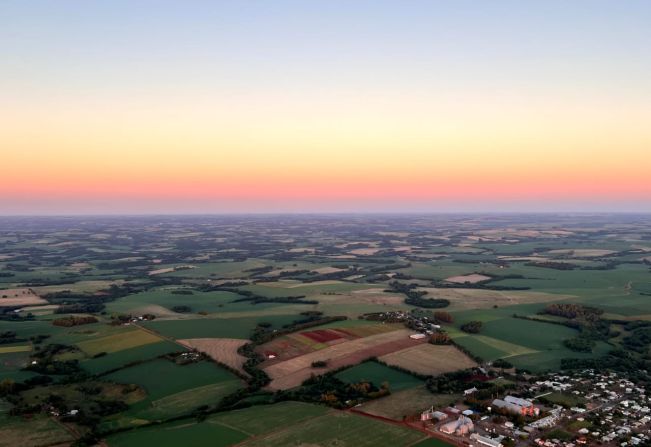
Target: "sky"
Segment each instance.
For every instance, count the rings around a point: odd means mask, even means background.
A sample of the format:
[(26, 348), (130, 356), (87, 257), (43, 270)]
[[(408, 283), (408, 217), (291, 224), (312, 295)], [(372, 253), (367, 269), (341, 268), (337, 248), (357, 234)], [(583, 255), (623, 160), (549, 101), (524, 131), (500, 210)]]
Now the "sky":
[(630, 0), (489, 0), (378, 0), (88, 1), (1, 0), (0, 5), (0, 214), (266, 213), (271, 212), (651, 211), (651, 2)]

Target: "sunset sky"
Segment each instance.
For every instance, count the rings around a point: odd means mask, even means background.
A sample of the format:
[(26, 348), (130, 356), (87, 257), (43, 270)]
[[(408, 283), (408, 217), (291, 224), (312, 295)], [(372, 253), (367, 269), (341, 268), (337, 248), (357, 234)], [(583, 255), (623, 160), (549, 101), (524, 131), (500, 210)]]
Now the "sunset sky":
[(171, 213), (421, 211), (651, 211), (651, 1), (551, 0), (529, 1), (448, 0), (146, 1), (58, 1), (2, 0), (0, 12), (0, 214)]

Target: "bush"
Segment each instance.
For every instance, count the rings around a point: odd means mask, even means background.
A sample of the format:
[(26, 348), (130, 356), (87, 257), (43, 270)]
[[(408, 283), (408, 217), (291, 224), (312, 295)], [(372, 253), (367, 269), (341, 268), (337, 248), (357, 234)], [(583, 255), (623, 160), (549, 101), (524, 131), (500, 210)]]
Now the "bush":
[(468, 333), (479, 333), (483, 325), (484, 324), (480, 321), (469, 321), (461, 326), (461, 330)]

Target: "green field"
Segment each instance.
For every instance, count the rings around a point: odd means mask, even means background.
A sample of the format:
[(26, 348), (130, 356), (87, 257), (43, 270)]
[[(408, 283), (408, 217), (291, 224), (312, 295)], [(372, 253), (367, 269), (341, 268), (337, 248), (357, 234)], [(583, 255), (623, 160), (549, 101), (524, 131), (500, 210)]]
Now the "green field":
[[(152, 313), (156, 315), (169, 316), (175, 306), (189, 306), (192, 313), (204, 312), (209, 313), (232, 312), (246, 310), (252, 306), (248, 302), (231, 303), (235, 300), (242, 297), (234, 293), (221, 291), (215, 292), (201, 292), (185, 288), (176, 290), (191, 290), (193, 295), (172, 294), (173, 288), (165, 289), (153, 290), (127, 296), (109, 304), (108, 308), (110, 312), (133, 314), (137, 315), (147, 313)], [(166, 309), (161, 312), (160, 307)]]
[(370, 361), (346, 369), (336, 374), (337, 378), (345, 382), (352, 383), (356, 383), (362, 381), (369, 381), (378, 387), (387, 382), (391, 391), (398, 391), (423, 385), (423, 381), (409, 374), (394, 369), (376, 362)]
[[(531, 314), (533, 309), (542, 307), (538, 305), (521, 305), (502, 308), (467, 311), (455, 313), (455, 328), (450, 328), (449, 333), (458, 344), (483, 359), (490, 361), (500, 358), (506, 358), (516, 366), (534, 371), (540, 371), (557, 368), (562, 358), (579, 358), (594, 357), (605, 354), (611, 348), (603, 342), (597, 342), (593, 354), (578, 353), (570, 350), (563, 345), (563, 340), (574, 337), (579, 333), (575, 330), (561, 325), (513, 318), (513, 313)], [(464, 323), (473, 320), (478, 320), (484, 322), (479, 335), (467, 334), (456, 329)]]
[(273, 405), (263, 406), (258, 406), (217, 414), (209, 419), (210, 422), (216, 422), (231, 427), (248, 434), (253, 435), (259, 435), (277, 430), (281, 428), (323, 415), (330, 411), (327, 407), (298, 402), (282, 402)]
[(231, 381), (239, 382), (239, 378), (210, 362), (205, 361), (182, 366), (164, 359), (157, 359), (117, 371), (106, 376), (105, 379), (120, 383), (128, 384), (133, 383), (141, 386), (147, 391), (149, 400), (154, 401), (176, 393), (206, 385)]
[(160, 333), (165, 336), (177, 339), (214, 337), (247, 339), (250, 335), (258, 323), (264, 322), (268, 322), (279, 328), (284, 324), (288, 324), (295, 320), (299, 319), (301, 315), (271, 315), (256, 317), (226, 319), (222, 318), (206, 318), (186, 320), (156, 320), (144, 323), (145, 327)]
[(119, 433), (109, 437), (107, 441), (110, 447), (136, 447), (147, 446), (170, 447), (180, 446), (195, 447), (203, 447), (207, 445), (218, 447), (227, 447), (245, 440), (248, 436), (240, 431), (215, 423), (196, 423), (184, 421)]
[(128, 411), (107, 418), (101, 425), (103, 431), (140, 425), (144, 422), (164, 420), (181, 415), (188, 415), (197, 408), (203, 405), (215, 405), (224, 397), (234, 392), (243, 386), (241, 380), (229, 372), (207, 361), (181, 366), (163, 359), (156, 359), (106, 375), (105, 379), (124, 384), (137, 384), (147, 392), (147, 398), (130, 407)]
[(184, 350), (182, 347), (169, 341), (161, 341), (156, 343), (148, 344), (128, 349), (121, 350), (102, 357), (88, 359), (81, 362), (82, 368), (92, 374), (101, 374), (108, 371), (116, 369), (134, 362), (146, 361), (165, 354), (182, 351)]
[(384, 423), (370, 418), (349, 413), (337, 412), (332, 412), (297, 425), (293, 425), (286, 428), (280, 427), (279, 431), (260, 438), (253, 439), (243, 444), (248, 447), (281, 447), (307, 445), (317, 447), (328, 447), (332, 446), (345, 447), (386, 447), (407, 446), (422, 439), (424, 435), (417, 431)]

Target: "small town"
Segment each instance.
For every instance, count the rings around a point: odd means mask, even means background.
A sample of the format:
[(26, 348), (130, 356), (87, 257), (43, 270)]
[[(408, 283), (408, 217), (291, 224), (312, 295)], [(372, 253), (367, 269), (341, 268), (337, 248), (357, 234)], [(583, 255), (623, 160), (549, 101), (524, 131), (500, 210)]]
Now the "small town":
[[(651, 438), (651, 399), (643, 388), (615, 372), (601, 372), (589, 369), (566, 375), (558, 373), (540, 377), (519, 375), (518, 379), (504, 371), (504, 375), (490, 380), (494, 383), (501, 382), (511, 389), (504, 395), (480, 399), (481, 391), (474, 387), (464, 390), (463, 400), (452, 406), (427, 409), (421, 413), (420, 423), (423, 428), (436, 433), (440, 438), (458, 445), (499, 447), (536, 445), (547, 447), (567, 447), (599, 445), (624, 447), (649, 445)], [(496, 368), (480, 368), (477, 373), (490, 375), (496, 373)]]

